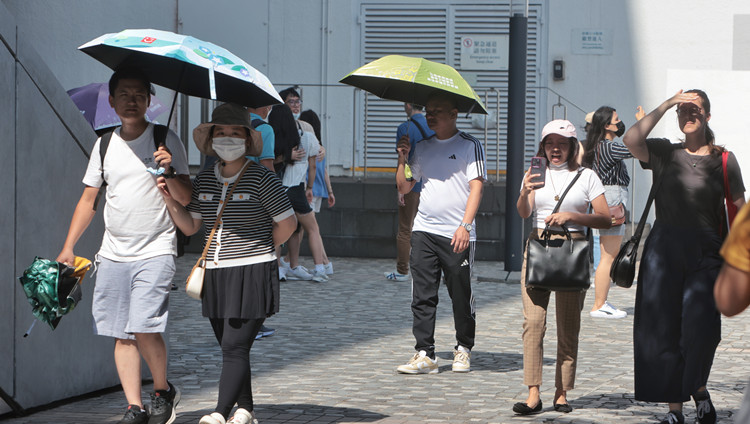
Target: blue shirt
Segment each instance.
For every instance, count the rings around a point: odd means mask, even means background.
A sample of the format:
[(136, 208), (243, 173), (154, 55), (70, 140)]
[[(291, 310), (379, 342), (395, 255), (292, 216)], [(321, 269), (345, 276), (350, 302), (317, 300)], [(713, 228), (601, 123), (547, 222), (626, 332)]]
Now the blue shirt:
[(260, 125), (255, 129), (261, 133), (263, 141), (263, 148), (260, 157), (250, 156), (246, 156), (257, 163), (261, 160), (266, 159), (274, 159), (275, 155), (274, 151), (275, 145), (275, 135), (272, 127), (268, 124), (258, 115), (254, 113), (250, 113), (251, 122), (257, 119), (263, 120), (265, 124)]
[(326, 157), (324, 157), (322, 161), (316, 162), (316, 173), (315, 180), (313, 186), (313, 195), (317, 197), (328, 198), (328, 192), (325, 180)]
[[(410, 152), (408, 158), (408, 163), (412, 163), (413, 156), (415, 149), (416, 143), (423, 139), (430, 138), (436, 134), (427, 125), (426, 119), (422, 113), (416, 113), (405, 122), (399, 125), (397, 129), (396, 139), (397, 143), (403, 135), (408, 134), (411, 146)], [(421, 192), (422, 187), (421, 182), (417, 182), (411, 190), (413, 192)], [(422, 131), (419, 130), (421, 126)]]

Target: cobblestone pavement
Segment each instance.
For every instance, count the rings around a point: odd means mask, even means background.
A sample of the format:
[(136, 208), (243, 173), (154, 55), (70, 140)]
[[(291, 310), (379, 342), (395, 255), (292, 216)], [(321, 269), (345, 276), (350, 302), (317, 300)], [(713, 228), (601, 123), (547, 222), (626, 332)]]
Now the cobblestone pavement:
[[(609, 301), (630, 313), (622, 320), (591, 319), (588, 315), (594, 292), (589, 293), (583, 313), (576, 389), (569, 393), (569, 400), (575, 409), (571, 414), (556, 413), (552, 408), (556, 326), (554, 320), (548, 323), (542, 392), (544, 411), (538, 415), (522, 417), (511, 412), (512, 403), (525, 400), (526, 388), (522, 385), (521, 305), (518, 272), (508, 278), (498, 262), (477, 262), (474, 289), (477, 302), (477, 330), (471, 373), (461, 374), (450, 372), (454, 339), (450, 302), (445, 287), (441, 288), (436, 340), (441, 373), (434, 375), (399, 375), (394, 369), (412, 356), (414, 340), (411, 334), (410, 282), (386, 282), (382, 272), (392, 270), (395, 261), (354, 258), (332, 258), (336, 273), (327, 284), (299, 281), (281, 283), (282, 311), (265, 323), (278, 333), (255, 342), (251, 353), (255, 407), (260, 423), (552, 423), (638, 423), (659, 422), (667, 407), (633, 400), (632, 355), (632, 334), (634, 289), (612, 288)], [(201, 317), (199, 302), (189, 299), (182, 290), (173, 292), (170, 308), (170, 380), (183, 390), (176, 423), (195, 423), (214, 408), (222, 357), (207, 320)], [(708, 386), (722, 423), (731, 423), (750, 375), (750, 317), (746, 314), (738, 318), (724, 319), (723, 334)], [(124, 410), (124, 395), (117, 389), (109, 393), (77, 399), (23, 418), (6, 419), (6, 423), (111, 423), (119, 421)], [(181, 283), (197, 257), (189, 254), (179, 259), (177, 281)], [(692, 423), (696, 415), (693, 402), (685, 404), (686, 422)], [(549, 314), (554, 318), (554, 301)]]

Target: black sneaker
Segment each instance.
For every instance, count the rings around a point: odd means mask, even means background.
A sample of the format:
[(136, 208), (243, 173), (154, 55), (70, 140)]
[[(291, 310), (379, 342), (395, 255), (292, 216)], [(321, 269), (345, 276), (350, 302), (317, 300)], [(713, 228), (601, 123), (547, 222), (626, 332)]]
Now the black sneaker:
[(707, 390), (693, 395), (696, 407), (697, 422), (701, 424), (715, 424), (717, 417), (716, 411), (711, 401), (708, 391)]
[(129, 405), (124, 416), (117, 424), (145, 424), (148, 422), (149, 418), (148, 414), (145, 411), (141, 410), (141, 407), (137, 405)]
[(666, 416), (659, 424), (684, 424), (684, 417), (682, 413), (679, 411), (675, 410), (673, 411), (669, 411), (669, 412)]
[(151, 414), (147, 424), (170, 424), (174, 422), (176, 418), (176, 406), (179, 402), (181, 394), (177, 388), (168, 382), (170, 391), (158, 390), (151, 394)]

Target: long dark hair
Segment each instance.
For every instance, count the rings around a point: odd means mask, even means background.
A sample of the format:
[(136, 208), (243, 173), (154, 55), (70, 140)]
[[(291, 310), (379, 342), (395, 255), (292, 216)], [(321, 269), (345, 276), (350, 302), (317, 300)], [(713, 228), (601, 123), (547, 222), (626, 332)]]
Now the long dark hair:
[(268, 116), (268, 122), (274, 130), (275, 142), (274, 154), (277, 156), (282, 156), (285, 163), (289, 164), (293, 162), (291, 155), (293, 149), (300, 145), (300, 136), (296, 122), (290, 108), (285, 104), (280, 104), (274, 106)]
[(615, 109), (608, 106), (602, 106), (597, 109), (593, 115), (591, 124), (587, 131), (584, 147), (583, 166), (591, 168), (595, 159), (596, 150), (600, 142), (606, 138), (607, 131), (606, 127), (611, 124)]
[[(709, 146), (709, 150), (711, 154), (719, 154), (725, 150), (722, 146), (717, 146), (715, 143), (715, 137), (714, 132), (710, 128), (707, 119), (704, 123), (706, 144)], [(709, 99), (707, 95), (703, 90), (697, 89), (686, 90), (685, 93), (695, 93), (701, 98), (702, 102), (702, 107), (706, 115), (710, 114), (711, 105)]]
[(312, 127), (317, 138), (320, 144), (322, 145), (321, 130), (321, 122), (318, 116), (313, 110), (309, 109), (304, 111), (300, 114), (299, 120), (309, 123)]

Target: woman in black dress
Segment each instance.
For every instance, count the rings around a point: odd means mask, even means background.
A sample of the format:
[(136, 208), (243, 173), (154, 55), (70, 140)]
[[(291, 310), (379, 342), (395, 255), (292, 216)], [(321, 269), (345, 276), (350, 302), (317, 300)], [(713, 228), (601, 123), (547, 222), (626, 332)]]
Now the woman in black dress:
[[(644, 247), (637, 286), (634, 325), (635, 398), (640, 401), (669, 403), (669, 411), (662, 423), (683, 423), (682, 404), (692, 396), (696, 404), (698, 423), (716, 423), (716, 413), (706, 387), (716, 348), (720, 340), (720, 317), (713, 300), (713, 287), (722, 263), (719, 251), (725, 232), (723, 171), (722, 158), (725, 149), (715, 144), (714, 134), (707, 124), (711, 118), (709, 97), (701, 90), (689, 90), (675, 94), (628, 130), (624, 137), (624, 143), (643, 166), (652, 170), (654, 181), (663, 178), (655, 197), (656, 220)], [(647, 139), (648, 135), (667, 111), (676, 106), (679, 129), (685, 134), (681, 143), (673, 144), (668, 139)], [(740, 207), (744, 204), (744, 187), (737, 161), (732, 153), (727, 153), (727, 171), (732, 201)]]

